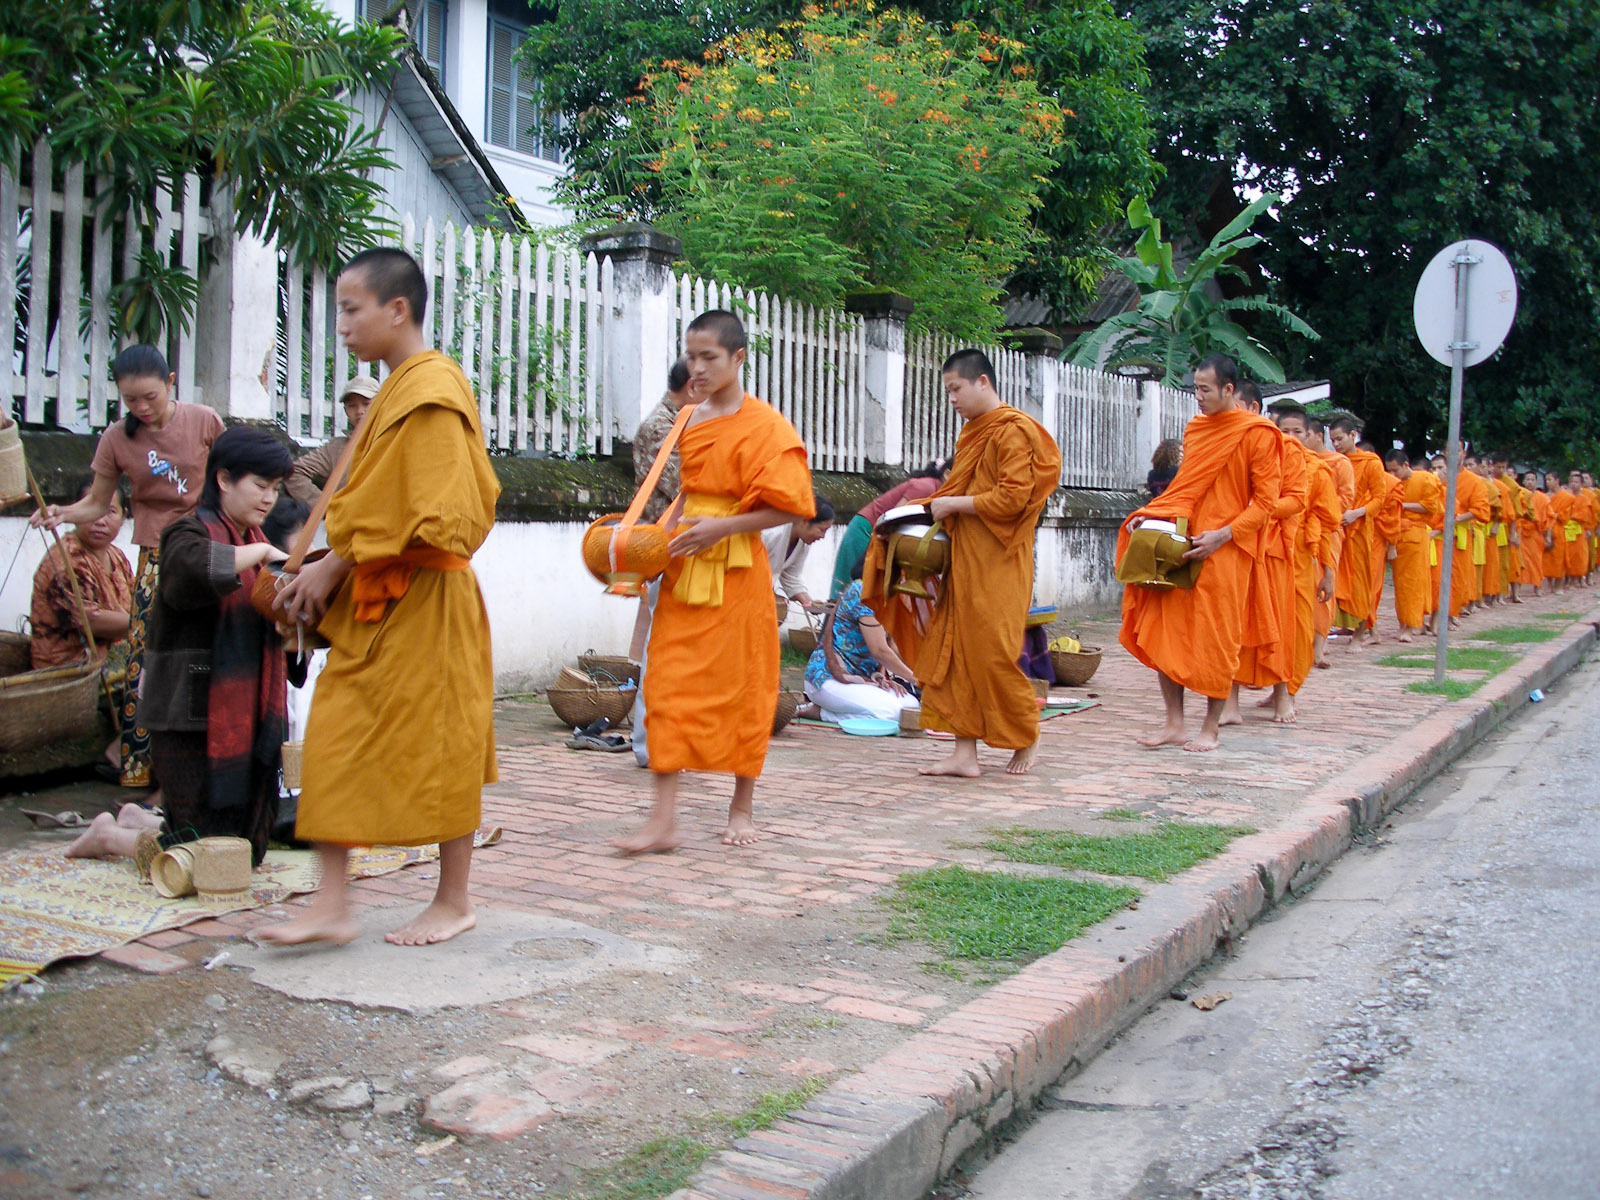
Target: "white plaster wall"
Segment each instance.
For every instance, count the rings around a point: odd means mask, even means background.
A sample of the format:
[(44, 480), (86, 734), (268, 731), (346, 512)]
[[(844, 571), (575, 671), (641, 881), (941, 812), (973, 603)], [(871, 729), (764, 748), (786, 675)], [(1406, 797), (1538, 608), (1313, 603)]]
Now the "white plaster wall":
[[(636, 613), (636, 601), (606, 595), (582, 565), (581, 542), (585, 522), (504, 522), (497, 524), (473, 561), (490, 617), (497, 689), (504, 692), (543, 686), (587, 649), (609, 654), (626, 653)], [(1035, 603), (1057, 603), (1064, 611), (1079, 612), (1115, 606), (1122, 591), (1110, 576), (1114, 530), (1047, 527), (1041, 530), (1036, 553)], [(0, 516), (0, 563), (10, 563), (21, 539), (26, 539), (9, 580), (0, 594), (0, 628), (18, 629), (29, 608), (33, 574), (45, 551), (37, 532), (29, 532), (25, 518)], [(812, 596), (827, 597), (841, 528), (837, 526), (809, 552), (803, 576)], [(137, 553), (129, 540), (130, 522), (118, 542), (133, 562)], [(804, 619), (792, 608), (787, 624), (798, 625)]]

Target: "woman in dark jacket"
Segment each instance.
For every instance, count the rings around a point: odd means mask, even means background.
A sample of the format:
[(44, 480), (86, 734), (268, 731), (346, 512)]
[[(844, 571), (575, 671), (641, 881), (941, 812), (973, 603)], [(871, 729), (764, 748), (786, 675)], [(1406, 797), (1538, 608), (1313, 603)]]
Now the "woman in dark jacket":
[(249, 839), (255, 864), (263, 857), (277, 807), (279, 762), (284, 735), (287, 663), (275, 625), (256, 614), (249, 597), (259, 569), (286, 557), (260, 531), (293, 464), (288, 450), (266, 431), (240, 426), (219, 435), (210, 452), (197, 509), (168, 526), (161, 538), (162, 572), (151, 611), (140, 712), (141, 724), (151, 731), (151, 758), (161, 785), (163, 832), (140, 830), (103, 813), (67, 853), (74, 856), (130, 855), (145, 865), (157, 850), (201, 837), (227, 835)]

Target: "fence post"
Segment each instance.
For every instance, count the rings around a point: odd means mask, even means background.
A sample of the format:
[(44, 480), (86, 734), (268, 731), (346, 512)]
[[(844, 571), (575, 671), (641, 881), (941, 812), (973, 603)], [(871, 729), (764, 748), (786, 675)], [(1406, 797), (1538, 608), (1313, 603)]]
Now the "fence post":
[(864, 398), (861, 411), (863, 461), (899, 467), (904, 453), (903, 421), (907, 362), (907, 320), (915, 308), (911, 298), (892, 292), (857, 293), (846, 298), (846, 311), (863, 317), (865, 352), (863, 368)]
[(673, 338), (671, 326), (675, 280), (670, 266), (681, 254), (681, 242), (645, 223), (625, 223), (608, 228), (582, 240), (582, 251), (612, 262), (612, 290), (601, 302), (600, 340), (603, 347), (600, 383), (613, 427), (611, 435), (630, 442), (640, 422), (664, 394), (668, 369), (681, 350)]
[(1065, 344), (1060, 337), (1046, 330), (1035, 328), (1023, 328), (1009, 332), (1016, 348), (1026, 355), (1027, 387), (1026, 392), (1030, 415), (1042, 423), (1059, 446), (1064, 431), (1060, 429), (1060, 371), (1059, 356)]
[(1161, 383), (1153, 380), (1144, 380), (1139, 383), (1139, 402), (1137, 412), (1135, 469), (1148, 468), (1156, 449), (1163, 438), (1163, 399)]
[(275, 355), (278, 326), (278, 268), (276, 244), (234, 229), (231, 194), (223, 193), (212, 203), (212, 222), (217, 259), (202, 280), (194, 327), (195, 380), (200, 398), (227, 418), (267, 422), (275, 419), (273, 399), (267, 378)]

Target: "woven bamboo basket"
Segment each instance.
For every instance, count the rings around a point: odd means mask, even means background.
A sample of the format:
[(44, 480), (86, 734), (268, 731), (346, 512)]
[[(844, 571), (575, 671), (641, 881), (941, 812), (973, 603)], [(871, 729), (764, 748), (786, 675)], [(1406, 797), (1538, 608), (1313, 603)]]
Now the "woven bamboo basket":
[(8, 631), (0, 631), (0, 678), (7, 678), (31, 670), (31, 653), (30, 638), (26, 635)]
[(28, 497), (29, 493), (26, 462), (17, 423), (8, 417), (0, 416), (0, 477), (0, 505), (9, 504)]
[(600, 655), (591, 650), (579, 656), (578, 665), (581, 671), (598, 680), (608, 680), (620, 683), (630, 680), (637, 685), (640, 679), (641, 665), (624, 656), (608, 655)]
[(94, 729), (97, 718), (100, 667), (98, 663), (85, 662), (23, 672), (0, 680), (0, 753), (14, 753), (80, 737)]
[(281, 749), (281, 770), (284, 787), (291, 791), (298, 791), (301, 787), (304, 742), (283, 742)]
[(547, 698), (556, 715), (564, 724), (576, 728), (582, 728), (605, 716), (614, 728), (626, 721), (633, 706), (636, 693), (634, 688), (624, 689), (609, 687), (590, 681), (586, 687), (551, 687), (547, 692)]
[(250, 842), (242, 837), (204, 837), (194, 843), (191, 875), (195, 889), (202, 901), (213, 903), (246, 903), (251, 897), (252, 855)]
[(796, 693), (779, 691), (772, 730), (774, 736), (792, 721), (798, 709), (801, 697)]
[(160, 896), (170, 899), (177, 899), (194, 893), (193, 867), (195, 843), (183, 843), (163, 851), (152, 860), (150, 872), (152, 885)]
[(1101, 647), (1085, 646), (1078, 652), (1058, 651), (1050, 652), (1057, 683), (1066, 686), (1082, 686), (1090, 680), (1100, 665), (1102, 651)]
[(816, 650), (818, 643), (818, 635), (812, 628), (791, 628), (786, 631), (788, 636), (790, 649), (795, 652), (809, 656)]

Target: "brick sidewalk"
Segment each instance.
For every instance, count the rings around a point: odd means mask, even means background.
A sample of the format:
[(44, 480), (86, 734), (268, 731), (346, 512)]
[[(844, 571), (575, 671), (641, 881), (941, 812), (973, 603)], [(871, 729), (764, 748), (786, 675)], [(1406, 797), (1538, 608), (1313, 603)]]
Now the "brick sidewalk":
[[(1431, 643), (1397, 647), (1390, 607), (1379, 624), (1386, 641), (1376, 649), (1332, 651), (1333, 669), (1314, 672), (1301, 694), (1299, 724), (1276, 727), (1247, 693), (1245, 727), (1225, 730), (1217, 753), (1144, 752), (1131, 739), (1161, 716), (1155, 677), (1116, 646), (1110, 622), (1083, 623), (1084, 640), (1107, 647), (1101, 670), (1087, 688), (1058, 690), (1058, 696), (1097, 697), (1101, 707), (1044, 722), (1038, 767), (1026, 778), (1003, 775), (1007, 753), (982, 750), (986, 776), (973, 781), (926, 780), (915, 769), (945, 751), (943, 744), (921, 738), (857, 739), (823, 728), (792, 726), (774, 741), (755, 806), (764, 841), (743, 851), (719, 844), (731, 781), (697, 777), (683, 787), (684, 848), (671, 855), (621, 859), (607, 841), (643, 820), (651, 783), (626, 754), (571, 753), (560, 744), (564, 731), (541, 703), (503, 703), (498, 710), (501, 782), (486, 791), (484, 823), (503, 826), (505, 840), (475, 856), (474, 892), (483, 907), (555, 915), (695, 952), (696, 988), (648, 1012), (613, 988), (574, 988), (570, 1005), (529, 1001), (496, 1007), (515, 1030), (493, 1044), (459, 1046), (455, 1059), (434, 1065), (426, 1120), (437, 1129), (509, 1139), (561, 1114), (583, 1114), (628, 1094), (643, 1139), (674, 1111), (672, 1096), (631, 1096), (628, 1081), (681, 1066), (685, 1078), (722, 1080), (725, 1112), (763, 1091), (793, 1086), (798, 1077), (857, 1069), (976, 993), (977, 987), (919, 971), (915, 952), (890, 959), (817, 949), (830, 941), (850, 948), (882, 918), (874, 903), (903, 872), (953, 863), (983, 865), (993, 857), (967, 844), (987, 828), (1013, 824), (1101, 831), (1098, 815), (1115, 806), (1164, 817), (1246, 824), (1270, 831), (1322, 782), (1446, 706), (1444, 698), (1405, 691), (1423, 673), (1370, 666), (1372, 659), (1401, 650), (1431, 654)], [(264, 919), (252, 913), (158, 934), (103, 957), (140, 971), (179, 971)], [(1566, 628), (1537, 614), (1586, 611), (1591, 592), (1492, 610), (1469, 620), (1454, 644), (1467, 645), (1477, 630), (1514, 623)], [(433, 871), (418, 867), (354, 885), (362, 903), (376, 907), (420, 904), (432, 893)], [(799, 1021), (830, 1032), (803, 1045), (790, 1035)]]

